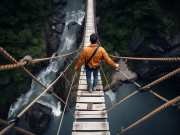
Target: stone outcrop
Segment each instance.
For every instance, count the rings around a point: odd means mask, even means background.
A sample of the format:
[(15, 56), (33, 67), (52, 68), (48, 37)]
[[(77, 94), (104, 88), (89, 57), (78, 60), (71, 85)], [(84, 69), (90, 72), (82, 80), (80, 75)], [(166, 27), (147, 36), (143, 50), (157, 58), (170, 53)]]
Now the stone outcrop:
[(47, 55), (50, 56), (57, 50), (59, 46), (62, 33), (64, 29), (65, 23), (65, 11), (64, 11), (66, 3), (67, 3), (66, 0), (54, 0), (54, 7), (55, 9), (53, 15), (51, 16), (48, 24), (47, 27), (45, 34), (46, 45)]

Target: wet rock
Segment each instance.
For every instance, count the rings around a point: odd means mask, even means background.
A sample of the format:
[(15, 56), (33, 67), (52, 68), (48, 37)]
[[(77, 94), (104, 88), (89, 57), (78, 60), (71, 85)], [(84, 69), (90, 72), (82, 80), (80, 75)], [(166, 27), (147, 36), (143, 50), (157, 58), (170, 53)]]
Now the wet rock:
[(65, 12), (64, 7), (65, 9), (65, 5), (67, 2), (67, 0), (53, 0), (54, 5), (55, 3), (53, 15), (54, 16), (50, 17), (49, 24), (48, 24), (45, 38), (46, 40), (46, 45), (47, 55), (50, 56), (55, 52), (56, 52), (59, 47), (61, 36), (64, 29), (65, 23)]
[(55, 31), (60, 34), (62, 34), (64, 28), (64, 24), (60, 23), (62, 24), (57, 24), (55, 27)]
[[(118, 63), (120, 64), (120, 68), (119, 71), (115, 71), (112, 75), (111, 80), (112, 80), (110, 84), (110, 88), (114, 90), (115, 90), (124, 82), (135, 80), (137, 79), (137, 75), (136, 73), (131, 71), (128, 66), (124, 61), (119, 61)], [(107, 91), (109, 88), (109, 86), (105, 86), (104, 90)]]
[(174, 45), (180, 44), (180, 33), (177, 34), (173, 36), (173, 37), (169, 39), (169, 42), (173, 48)]
[(50, 122), (51, 118), (51, 111), (52, 111), (51, 109), (44, 106), (38, 103), (36, 103), (36, 104), (32, 106), (32, 107), (28, 112), (26, 116), (27, 121), (28, 121), (29, 126), (32, 131), (37, 134), (41, 134), (46, 131), (47, 128)]
[(0, 78), (0, 86), (4, 85), (2, 86), (7, 85), (10, 83), (11, 78), (9, 76), (5, 76), (2, 78)]
[(58, 34), (54, 32), (51, 32), (46, 35), (47, 39), (46, 37), (47, 41), (46, 39), (47, 48), (47, 52), (48, 56), (52, 56), (50, 55), (52, 54), (58, 49), (59, 45), (60, 39)]
[(64, 5), (67, 4), (67, 0), (53, 0), (53, 3), (56, 4)]
[(137, 79), (137, 74), (130, 70), (128, 66), (124, 61), (120, 60), (118, 63), (120, 64), (120, 68), (118, 72), (114, 74), (113, 73), (112, 80), (127, 81), (131, 81)]
[(144, 36), (142, 35), (138, 29), (135, 29), (134, 34), (133, 32), (132, 37), (129, 43), (129, 48), (130, 50), (135, 51), (139, 49), (139, 48), (142, 44), (144, 40)]
[(165, 52), (165, 56), (180, 56), (180, 44), (177, 45), (177, 46), (166, 53)]
[(164, 49), (159, 46), (154, 44), (150, 44), (149, 47), (150, 50), (155, 51), (160, 53), (164, 53), (166, 51)]

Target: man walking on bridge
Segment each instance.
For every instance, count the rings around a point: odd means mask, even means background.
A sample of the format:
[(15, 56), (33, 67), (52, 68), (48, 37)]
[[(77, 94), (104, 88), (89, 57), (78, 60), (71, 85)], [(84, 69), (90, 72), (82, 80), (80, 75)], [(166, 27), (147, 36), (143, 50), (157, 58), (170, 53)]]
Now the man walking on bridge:
[[(90, 40), (91, 44), (87, 47), (84, 48), (82, 52), (81, 52), (78, 60), (75, 66), (75, 70), (79, 70), (82, 65), (84, 64), (85, 66), (87, 81), (88, 88), (89, 92), (95, 91), (97, 88), (98, 74), (100, 66), (100, 62), (101, 60), (105, 60), (105, 62), (115, 68), (118, 68), (119, 66), (119, 64), (115, 63), (108, 55), (106, 51), (103, 47), (100, 47), (97, 43), (97, 39), (98, 41), (96, 34), (91, 34), (90, 36)], [(93, 72), (93, 79), (94, 77), (93, 84), (92, 86), (91, 82), (91, 75)]]

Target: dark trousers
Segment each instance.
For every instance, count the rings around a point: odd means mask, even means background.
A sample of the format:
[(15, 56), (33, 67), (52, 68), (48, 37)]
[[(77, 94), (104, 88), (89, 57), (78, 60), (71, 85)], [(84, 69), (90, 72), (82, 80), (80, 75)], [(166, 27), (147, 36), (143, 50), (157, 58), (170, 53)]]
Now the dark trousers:
[[(96, 87), (98, 80), (98, 74), (99, 68), (95, 68), (94, 70), (94, 68), (90, 68), (87, 66), (85, 67), (86, 71), (86, 75), (87, 79), (88, 91), (90, 89), (94, 89), (92, 88)], [(91, 77), (93, 73), (93, 85), (92, 82), (92, 78)]]

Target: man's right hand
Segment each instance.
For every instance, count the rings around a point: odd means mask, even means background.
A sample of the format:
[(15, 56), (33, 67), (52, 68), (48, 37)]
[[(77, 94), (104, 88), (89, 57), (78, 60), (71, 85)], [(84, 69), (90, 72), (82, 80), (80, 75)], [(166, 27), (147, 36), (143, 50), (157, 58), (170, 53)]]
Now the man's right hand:
[(115, 65), (115, 70), (119, 70), (120, 69), (120, 65), (118, 64)]

